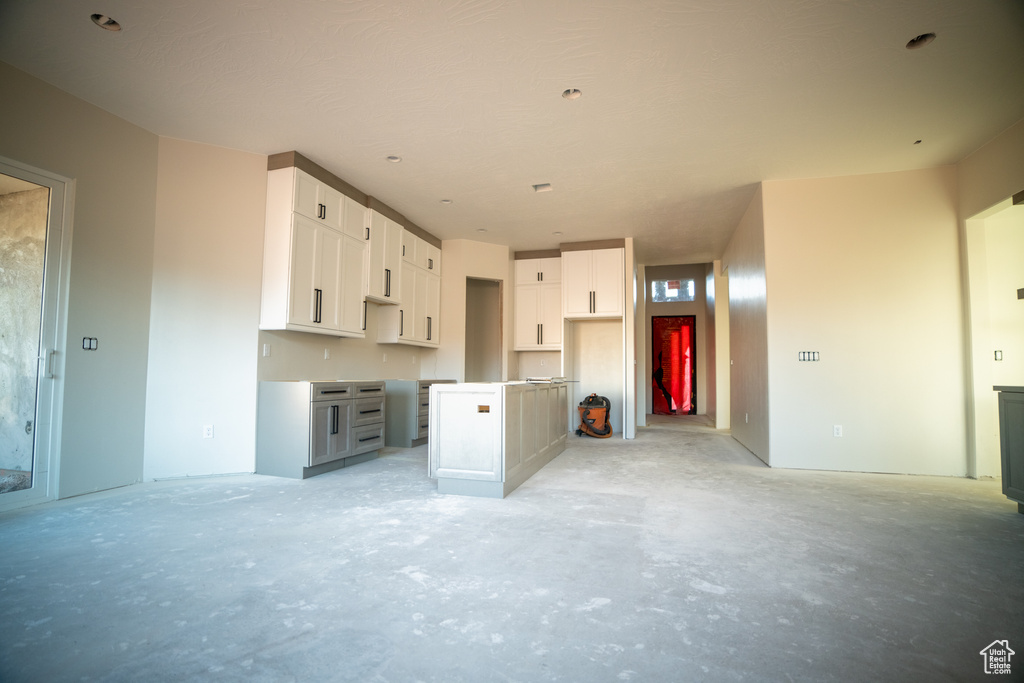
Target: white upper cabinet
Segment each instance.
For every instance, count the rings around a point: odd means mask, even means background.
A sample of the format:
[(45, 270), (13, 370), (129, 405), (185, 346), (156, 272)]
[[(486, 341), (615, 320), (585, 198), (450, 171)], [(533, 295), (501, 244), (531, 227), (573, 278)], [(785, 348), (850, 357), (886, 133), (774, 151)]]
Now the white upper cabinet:
[[(268, 171), (268, 186), (260, 328), (276, 330), (284, 329), (340, 336), (363, 337), (363, 296), (365, 242), (343, 230), (347, 197), (330, 187), (330, 194), (318, 186), (319, 182), (299, 169), (290, 167)], [(357, 207), (362, 206), (349, 199)]]
[(564, 317), (568, 319), (603, 318), (620, 318), (623, 314), (624, 270), (624, 250), (619, 248), (579, 251), (566, 251), (562, 253), (563, 307)]
[(515, 261), (515, 281), (516, 285), (544, 282), (549, 283), (561, 282), (561, 259), (557, 257), (549, 258), (527, 259), (519, 259)]
[(562, 319), (561, 260), (556, 258), (516, 259), (515, 264), (513, 342), (515, 351), (550, 350), (561, 350)]
[(309, 218), (326, 224), (336, 230), (342, 230), (345, 195), (334, 188), (298, 168), (282, 169), (294, 172), (293, 191), (293, 211)]
[(367, 212), (369, 220), (364, 235), (369, 244), (368, 257), (368, 275), (366, 296), (367, 300), (387, 304), (401, 304), (402, 292), (401, 272), (403, 235), (405, 232), (402, 226), (372, 209)]
[(403, 230), (401, 241), (401, 293), (399, 306), (382, 308), (378, 313), (378, 343), (393, 343), (437, 347), (439, 343), (440, 281), (440, 249), (407, 230)]

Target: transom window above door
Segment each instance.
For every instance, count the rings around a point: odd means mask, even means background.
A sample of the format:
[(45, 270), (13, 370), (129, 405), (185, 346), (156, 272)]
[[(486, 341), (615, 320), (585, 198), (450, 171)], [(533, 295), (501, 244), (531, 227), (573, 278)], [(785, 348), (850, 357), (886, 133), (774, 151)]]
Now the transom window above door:
[(652, 281), (652, 301), (657, 303), (670, 302), (691, 302), (695, 300), (695, 281), (692, 279), (676, 279), (672, 280), (667, 279)]

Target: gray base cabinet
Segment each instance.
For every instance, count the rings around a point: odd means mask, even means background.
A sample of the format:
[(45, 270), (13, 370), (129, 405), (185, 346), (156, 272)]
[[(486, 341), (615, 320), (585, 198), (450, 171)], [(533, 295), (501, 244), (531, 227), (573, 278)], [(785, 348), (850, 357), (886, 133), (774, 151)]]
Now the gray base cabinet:
[(1018, 503), (1018, 511), (1024, 514), (1024, 387), (1016, 386), (997, 386), (993, 388), (999, 392), (998, 398), (1002, 475), (1002, 488), (1004, 495)]
[(257, 420), (256, 473), (293, 478), (305, 478), (374, 458), (377, 450), (384, 446), (385, 394), (383, 381), (269, 381), (260, 383)]
[(398, 379), (386, 381), (387, 418), (386, 423), (386, 445), (390, 447), (411, 448), (427, 442), (429, 430), (429, 406), (430, 396), (429, 389), (432, 384), (451, 384), (456, 380), (438, 380), (434, 379), (412, 380)]

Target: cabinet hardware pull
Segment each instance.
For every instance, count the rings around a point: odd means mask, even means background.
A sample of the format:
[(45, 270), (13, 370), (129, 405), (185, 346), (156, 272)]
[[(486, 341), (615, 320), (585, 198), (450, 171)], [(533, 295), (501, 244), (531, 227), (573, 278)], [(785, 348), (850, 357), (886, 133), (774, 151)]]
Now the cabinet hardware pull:
[(359, 414), (362, 415), (377, 413), (381, 412), (381, 410), (379, 409), (372, 409), (374, 410), (370, 410), (360, 411)]
[(537, 343), (539, 346), (540, 342), (540, 324), (537, 324)]
[(322, 289), (314, 289), (314, 306), (313, 323), (321, 323), (322, 309)]
[(380, 387), (374, 387), (370, 388), (361, 388), (357, 390), (361, 393), (366, 392), (371, 392), (378, 393), (382, 390), (381, 389)]
[(538, 279), (539, 281), (543, 281), (543, 272), (539, 272), (541, 273), (538, 273)]
[(339, 434), (339, 425), (340, 407), (336, 405), (331, 407), (332, 413), (332, 425), (330, 433), (333, 434)]
[(542, 346), (543, 344), (543, 324), (540, 324), (539, 327), (540, 328), (539, 332), (540, 334), (539, 338), (539, 342)]
[(378, 440), (380, 439), (379, 435), (373, 435), (375, 436), (360, 438), (359, 441), (360, 443), (369, 441)]
[(428, 341), (431, 340), (432, 334), (432, 319), (428, 315), (427, 320), (427, 335), (426, 337)]
[(365, 240), (367, 240), (367, 242), (370, 238), (370, 228), (368, 227), (365, 228), (366, 232), (366, 235)]
[(391, 273), (390, 269), (385, 269), (386, 282), (385, 283), (385, 297), (390, 297), (391, 281)]
[(428, 260), (428, 269), (433, 269), (433, 260), (434, 259), (430, 258)]
[(404, 336), (404, 309), (400, 309), (400, 329), (399, 336)]
[(363, 303), (362, 322), (362, 330), (365, 331), (366, 329), (366, 319), (367, 307), (367, 303), (364, 299)]
[(349, 390), (345, 389), (339, 389), (337, 390), (321, 390), (319, 393), (322, 395), (347, 394)]
[(402, 247), (402, 256), (404, 257), (406, 254), (406, 245), (403, 244)]

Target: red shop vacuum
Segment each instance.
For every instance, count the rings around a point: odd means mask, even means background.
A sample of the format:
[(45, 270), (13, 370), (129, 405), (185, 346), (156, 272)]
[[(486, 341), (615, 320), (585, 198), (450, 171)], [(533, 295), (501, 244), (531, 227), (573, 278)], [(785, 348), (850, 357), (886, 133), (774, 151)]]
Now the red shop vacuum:
[(610, 410), (610, 402), (608, 398), (593, 393), (578, 404), (580, 423), (579, 428), (574, 432), (578, 437), (586, 435), (598, 438), (609, 438), (612, 434), (612, 427), (607, 416)]

